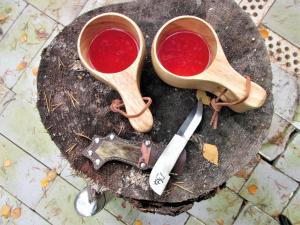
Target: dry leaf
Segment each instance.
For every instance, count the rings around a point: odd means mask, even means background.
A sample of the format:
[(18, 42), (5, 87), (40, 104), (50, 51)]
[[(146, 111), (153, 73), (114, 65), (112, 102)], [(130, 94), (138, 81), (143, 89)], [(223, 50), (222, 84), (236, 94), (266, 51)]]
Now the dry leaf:
[(135, 225), (143, 225), (142, 221), (138, 219), (137, 219), (134, 224)]
[(21, 43), (23, 43), (27, 42), (28, 38), (26, 33), (25, 33), (19, 38), (21, 39), (19, 39)]
[(52, 170), (50, 170), (47, 174), (47, 178), (49, 182), (54, 180), (56, 178), (57, 174), (56, 170), (54, 169)]
[(40, 182), (40, 184), (42, 188), (46, 188), (48, 186), (49, 182), (47, 177), (45, 178), (43, 178)]
[(252, 184), (247, 187), (248, 191), (251, 195), (255, 195), (257, 191), (257, 186), (254, 184)]
[(216, 223), (219, 225), (224, 225), (224, 220), (222, 219), (218, 219), (217, 221), (216, 219)]
[(18, 72), (19, 70), (19, 72), (23, 70), (27, 67), (27, 62), (23, 61), (22, 62), (18, 64), (16, 68)]
[(9, 205), (5, 204), (6, 205), (3, 205), (0, 211), (2, 217), (6, 218), (6, 220), (9, 216), (10, 218), (11, 211), (11, 207)]
[(259, 30), (261, 34), (261, 36), (265, 39), (269, 37), (269, 32), (266, 28), (262, 27), (260, 28), (259, 29)]
[(205, 105), (210, 105), (211, 99), (209, 96), (207, 96), (206, 92), (201, 90), (197, 90), (196, 96), (198, 100), (199, 100)]
[(12, 161), (8, 159), (6, 160), (5, 160), (3, 164), (4, 168), (7, 168), (11, 166), (12, 165)]
[(8, 17), (7, 15), (0, 14), (0, 24), (4, 24), (6, 21)]
[(18, 219), (21, 215), (21, 208), (19, 207), (15, 208), (11, 211), (11, 217), (14, 219)]
[(217, 146), (205, 143), (204, 142), (203, 149), (203, 155), (205, 159), (212, 163), (216, 165), (218, 165), (218, 151)]
[(38, 74), (38, 67), (34, 67), (33, 69), (32, 67), (32, 75), (37, 76)]

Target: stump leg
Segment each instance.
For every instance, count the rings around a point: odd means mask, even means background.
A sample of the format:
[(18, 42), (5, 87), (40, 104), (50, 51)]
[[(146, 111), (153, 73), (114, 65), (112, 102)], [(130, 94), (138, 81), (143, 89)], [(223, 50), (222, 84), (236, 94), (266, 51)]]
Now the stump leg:
[(87, 186), (87, 187), (80, 191), (76, 197), (75, 201), (74, 202), (74, 206), (76, 211), (80, 216), (87, 217), (95, 215), (97, 213), (103, 209), (106, 203), (106, 197), (104, 192), (99, 193), (94, 189), (90, 186)]

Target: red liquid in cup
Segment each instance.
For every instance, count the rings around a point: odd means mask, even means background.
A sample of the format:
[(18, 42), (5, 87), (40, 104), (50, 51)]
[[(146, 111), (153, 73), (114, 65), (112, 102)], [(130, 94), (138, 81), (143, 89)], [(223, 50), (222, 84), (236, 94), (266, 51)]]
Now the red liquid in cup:
[(192, 31), (182, 30), (171, 34), (161, 41), (158, 47), (158, 58), (160, 62), (167, 70), (176, 75), (183, 76), (192, 76), (200, 73), (204, 71), (207, 67), (209, 63), (210, 57), (210, 51), (208, 45), (204, 39), (198, 34)]
[(114, 73), (122, 71), (129, 67), (135, 60), (138, 54), (139, 47), (135, 39), (127, 32), (123, 30), (119, 29), (111, 28), (113, 29), (107, 29), (98, 34), (92, 42), (89, 49), (89, 57), (91, 63), (97, 71), (104, 73)]

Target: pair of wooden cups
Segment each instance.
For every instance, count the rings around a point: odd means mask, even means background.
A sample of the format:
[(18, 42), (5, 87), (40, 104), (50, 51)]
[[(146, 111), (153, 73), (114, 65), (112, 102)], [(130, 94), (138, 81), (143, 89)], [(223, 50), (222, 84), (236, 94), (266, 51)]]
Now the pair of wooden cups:
[[(223, 101), (232, 102), (242, 98), (246, 92), (245, 87), (246, 79), (231, 67), (227, 60), (217, 35), (211, 25), (198, 17), (190, 16), (180, 16), (169, 21), (161, 27), (154, 38), (151, 52), (153, 65), (158, 76), (169, 85), (181, 88), (185, 88), (200, 89), (218, 95), (225, 89), (229, 90), (221, 98)], [(129, 114), (137, 114), (145, 107), (145, 103), (142, 97), (139, 89), (141, 72), (146, 50), (145, 41), (142, 32), (135, 22), (129, 18), (121, 14), (115, 13), (104, 13), (93, 18), (86, 23), (79, 36), (77, 46), (80, 59), (87, 70), (97, 79), (101, 80), (115, 89), (120, 95), (125, 105), (126, 112)], [(185, 77), (175, 75), (163, 67), (158, 58), (157, 53), (157, 48), (162, 40), (169, 34), (181, 30), (186, 30), (195, 32), (202, 36), (209, 46), (211, 54), (211, 58), (208, 67), (202, 73), (192, 76)], [(89, 59), (88, 51), (92, 41), (101, 32), (110, 28), (118, 28), (127, 31), (137, 41), (139, 48), (138, 54), (135, 60), (129, 67), (122, 71), (111, 74), (99, 72), (94, 68)], [(229, 108), (237, 112), (242, 112), (260, 107), (264, 104), (266, 97), (266, 93), (264, 89), (255, 83), (251, 82), (251, 88), (249, 96), (246, 100)], [(153, 123), (153, 118), (149, 108), (137, 118), (129, 118), (130, 123), (135, 130), (139, 132), (146, 132), (152, 129)]]

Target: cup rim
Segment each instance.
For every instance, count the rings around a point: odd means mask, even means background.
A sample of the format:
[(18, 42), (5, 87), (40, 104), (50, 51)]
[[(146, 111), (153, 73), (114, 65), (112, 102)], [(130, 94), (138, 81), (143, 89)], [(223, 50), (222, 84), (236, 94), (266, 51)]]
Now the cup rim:
[[(118, 74), (122, 72), (127, 70), (137, 63), (137, 62), (142, 56), (145, 46), (145, 42), (143, 34), (141, 30), (137, 24), (132, 19), (125, 15), (120, 13), (112, 12), (107, 12), (96, 16), (92, 18), (88, 21), (85, 24), (82, 28), (78, 37), (77, 42), (77, 50), (80, 60), (83, 64), (85, 68), (86, 68), (93, 73), (96, 74), (103, 76), (104, 75), (110, 75)], [(100, 18), (107, 16), (115, 16), (120, 17), (128, 21), (132, 26), (136, 32), (139, 40), (137, 40), (138, 44), (137, 42), (139, 48), (138, 53), (133, 63), (123, 70), (113, 73), (104, 73), (95, 69), (87, 63), (85, 58), (82, 56), (81, 51), (81, 39), (84, 32), (87, 27), (88, 26), (94, 21)]]
[[(209, 27), (213, 34), (216, 40), (218, 40), (216, 32), (210, 24), (204, 20), (198, 17), (190, 15), (183, 15), (181, 16), (175, 17), (169, 20), (160, 27), (155, 36), (152, 43), (152, 52), (151, 57), (155, 57), (155, 60), (156, 62), (163, 71), (165, 73), (169, 75), (171, 75), (179, 79), (184, 79), (186, 80), (193, 79), (198, 76), (199, 76), (203, 73), (204, 73), (210, 68), (214, 61), (214, 60), (211, 61), (204, 71), (201, 72), (194, 75), (188, 76), (183, 76), (173, 73), (165, 68), (160, 61), (158, 57), (157, 51), (158, 45), (158, 39), (161, 34), (162, 31), (170, 24), (178, 20), (184, 19), (188, 18), (197, 20), (203, 23), (208, 27)], [(218, 50), (218, 44), (217, 47), (217, 52)]]

